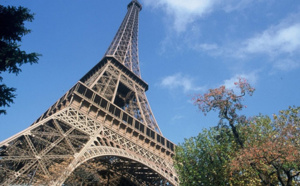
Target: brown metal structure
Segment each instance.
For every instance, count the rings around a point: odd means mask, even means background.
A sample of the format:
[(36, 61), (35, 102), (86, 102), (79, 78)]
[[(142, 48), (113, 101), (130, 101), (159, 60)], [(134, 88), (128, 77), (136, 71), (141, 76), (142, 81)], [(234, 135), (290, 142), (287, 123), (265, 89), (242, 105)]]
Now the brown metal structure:
[(136, 0), (132, 0), (128, 6), (128, 11), (114, 39), (102, 60), (94, 67), (73, 87), (28, 128), (0, 143), (0, 185), (78, 185), (82, 183), (93, 185), (109, 185), (113, 186), (122, 185), (178, 185), (177, 177), (173, 166), (174, 144), (163, 136), (157, 124), (145, 94), (148, 88), (147, 84), (141, 79), (139, 67), (138, 48), (138, 15), (143, 6)]

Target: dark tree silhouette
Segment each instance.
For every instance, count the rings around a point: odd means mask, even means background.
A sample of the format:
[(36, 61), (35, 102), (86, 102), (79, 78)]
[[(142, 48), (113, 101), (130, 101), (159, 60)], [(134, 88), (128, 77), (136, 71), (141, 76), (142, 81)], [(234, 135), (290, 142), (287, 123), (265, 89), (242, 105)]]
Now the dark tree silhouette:
[[(27, 21), (31, 22), (34, 18), (34, 14), (30, 13), (29, 9), (22, 7), (7, 6), (7, 7), (0, 5), (0, 68), (0, 108), (9, 107), (13, 100), (17, 96), (13, 93), (17, 90), (12, 87), (7, 87), (3, 82), (2, 72), (15, 73), (17, 76), (20, 71), (21, 73), (21, 68), (20, 68), (23, 64), (30, 63), (30, 64), (37, 63), (40, 55), (36, 53), (27, 53), (20, 49), (20, 42), (22, 41), (22, 37), (31, 31), (25, 27), (24, 23)], [(0, 109), (0, 114), (6, 114), (6, 109)]]

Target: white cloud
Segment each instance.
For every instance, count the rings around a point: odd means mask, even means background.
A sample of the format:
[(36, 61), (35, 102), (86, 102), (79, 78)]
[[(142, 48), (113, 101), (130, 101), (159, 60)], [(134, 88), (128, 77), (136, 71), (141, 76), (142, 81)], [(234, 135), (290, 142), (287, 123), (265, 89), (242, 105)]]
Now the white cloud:
[(187, 76), (185, 76), (179, 73), (163, 78), (160, 84), (162, 87), (170, 89), (181, 89), (186, 93), (192, 91), (200, 91), (204, 89), (201, 87), (196, 86), (193, 82), (193, 79)]
[(244, 52), (249, 53), (267, 53), (270, 55), (277, 55), (283, 53), (289, 53), (291, 54), (295, 52), (299, 52), (300, 46), (300, 23), (294, 23), (294, 24), (286, 26), (287, 27), (272, 27), (264, 31), (263, 33), (256, 36), (247, 40), (246, 39), (245, 45)]
[(232, 52), (235, 57), (244, 57), (251, 56), (259, 54), (261, 55), (265, 55), (269, 57), (269, 61), (272, 65), (274, 69), (284, 71), (289, 71), (294, 69), (299, 68), (300, 64), (299, 58), (300, 50), (300, 23), (299, 19), (300, 14), (294, 14), (289, 16), (278, 24), (270, 27), (259, 34), (251, 38), (245, 40), (239, 48), (236, 53)]
[(196, 50), (208, 52), (212, 55), (224, 55), (228, 57), (243, 58), (251, 57), (256, 54), (261, 54), (266, 55), (270, 57), (271, 61), (275, 62), (274, 58), (277, 58), (277, 64), (280, 57), (283, 61), (288, 61), (289, 66), (292, 67), (292, 66), (296, 67), (299, 65), (292, 65), (291, 60), (293, 57), (300, 54), (300, 22), (286, 22), (284, 21), (279, 24), (275, 26), (272, 26), (253, 37), (244, 40), (239, 42), (234, 43), (230, 43), (224, 46), (220, 46), (216, 44), (204, 43), (194, 45), (193, 48)]
[(220, 0), (159, 0), (155, 1), (151, 0), (144, 0), (146, 5), (154, 6), (155, 7), (164, 8), (171, 17), (173, 20), (173, 25), (174, 29), (178, 32), (182, 32), (186, 30), (187, 25), (191, 23), (197, 18), (202, 16), (205, 14), (210, 12), (213, 8), (213, 6)]
[(171, 18), (173, 23), (173, 28), (179, 33), (184, 32), (187, 28), (188, 25), (192, 23), (196, 20), (216, 10), (223, 10), (226, 12), (230, 12), (243, 9), (253, 2), (258, 1), (250, 0), (225, 0), (227, 1), (219, 0), (154, 0), (156, 1), (150, 0), (144, 0), (144, 4), (147, 6), (151, 6), (157, 8), (163, 8)]

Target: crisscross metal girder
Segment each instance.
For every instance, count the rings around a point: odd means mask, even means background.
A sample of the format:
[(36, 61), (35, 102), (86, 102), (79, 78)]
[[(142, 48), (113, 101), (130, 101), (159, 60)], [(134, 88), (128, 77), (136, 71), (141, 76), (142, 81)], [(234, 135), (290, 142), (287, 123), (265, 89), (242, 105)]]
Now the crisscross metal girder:
[(111, 56), (115, 58), (121, 63), (138, 76), (140, 77), (139, 59), (138, 52), (138, 20), (139, 12), (142, 8), (141, 4), (136, 0), (132, 0), (129, 4), (127, 13), (119, 29), (107, 51), (105, 55), (106, 56)]

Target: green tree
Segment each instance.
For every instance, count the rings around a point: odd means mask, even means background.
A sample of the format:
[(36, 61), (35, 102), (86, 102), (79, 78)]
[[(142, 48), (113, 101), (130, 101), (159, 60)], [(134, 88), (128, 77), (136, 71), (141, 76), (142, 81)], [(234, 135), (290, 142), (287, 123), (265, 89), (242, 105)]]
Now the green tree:
[(235, 151), (236, 144), (233, 136), (228, 128), (224, 126), (225, 127), (215, 127), (208, 130), (203, 130), (197, 137), (193, 137), (186, 139), (183, 144), (179, 144), (176, 148), (175, 163), (175, 167), (179, 175), (180, 184), (184, 186), (196, 186), (203, 185), (207, 186), (212, 185), (212, 186), (217, 185), (228, 185), (231, 183), (230, 174), (230, 170), (229, 168), (231, 156)]
[[(24, 23), (27, 21), (31, 22), (35, 15), (31, 14), (29, 9), (23, 7), (19, 7), (9, 6), (7, 7), (0, 5), (0, 66), (0, 108), (9, 107), (16, 95), (13, 93), (17, 90), (11, 87), (7, 87), (3, 82), (2, 84), (3, 78), (1, 73), (5, 72), (17, 74), (21, 71), (20, 67), (24, 64), (28, 63), (32, 64), (37, 63), (40, 55), (36, 53), (27, 53), (21, 50), (19, 44), (22, 40), (22, 37), (31, 31), (25, 27)], [(0, 114), (6, 114), (6, 109), (0, 109)]]

